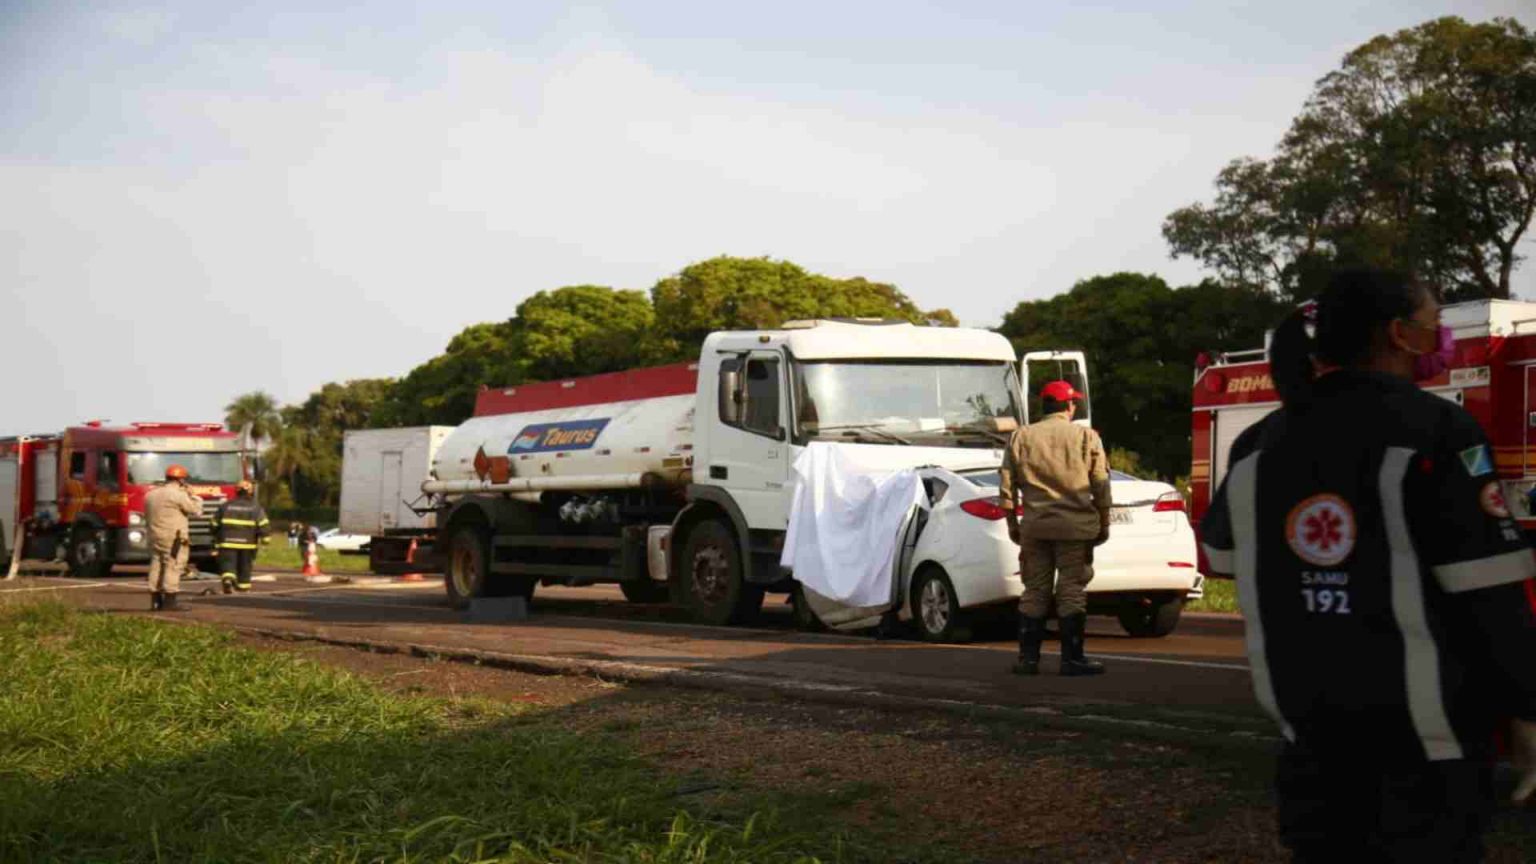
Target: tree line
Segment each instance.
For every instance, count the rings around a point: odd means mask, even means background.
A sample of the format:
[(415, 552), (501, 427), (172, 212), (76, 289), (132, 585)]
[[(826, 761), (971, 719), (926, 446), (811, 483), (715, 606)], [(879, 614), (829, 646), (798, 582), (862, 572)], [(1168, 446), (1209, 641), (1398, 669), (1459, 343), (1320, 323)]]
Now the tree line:
[[(1057, 297), (1019, 302), (995, 328), (1019, 349), (1076, 348), (1088, 353), (1095, 423), (1123, 466), (1170, 480), (1187, 473), (1193, 361), (1198, 352), (1256, 348), (1286, 306), (1316, 293), (1327, 273), (1341, 266), (1387, 267), (1414, 273), (1441, 287), (1450, 299), (1510, 297), (1510, 276), (1520, 264), (1519, 246), (1536, 211), (1536, 36), (1511, 18), (1476, 24), (1448, 16), (1371, 40), (1346, 54), (1339, 68), (1321, 79), (1269, 159), (1234, 159), (1215, 178), (1215, 197), (1171, 212), (1161, 226), (1172, 256), (1199, 260), (1215, 277), (1176, 289), (1154, 274), (1120, 273), (1085, 278)], [(332, 506), (338, 497), (342, 435), (346, 429), (460, 423), (470, 415), (479, 388), (585, 375), (693, 358), (705, 335), (713, 330), (771, 328), (796, 318), (887, 317), (947, 327), (957, 323), (948, 309), (924, 310), (892, 284), (823, 276), (781, 259), (720, 257), (689, 265), (644, 291), (580, 284), (539, 292), (520, 303), (508, 319), (471, 325), (454, 337), (443, 352), (397, 379), (369, 379), (327, 384), (298, 405), (280, 406), (266, 393), (246, 394), (229, 403), (227, 421), (267, 443), (264, 465), (268, 501), (275, 506)]]

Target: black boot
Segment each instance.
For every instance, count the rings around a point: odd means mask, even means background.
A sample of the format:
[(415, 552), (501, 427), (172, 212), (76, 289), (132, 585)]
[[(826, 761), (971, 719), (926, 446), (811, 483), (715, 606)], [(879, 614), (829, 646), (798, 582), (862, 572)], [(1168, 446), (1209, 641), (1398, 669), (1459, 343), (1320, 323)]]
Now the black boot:
[(1012, 669), (1013, 673), (1019, 675), (1038, 675), (1041, 648), (1045, 632), (1045, 619), (1020, 616), (1018, 632), (1019, 646), (1019, 656)]
[(178, 605), (178, 594), (168, 592), (163, 595), (163, 607), (164, 611), (173, 612), (180, 612), (185, 610)]
[(153, 591), (151, 595), (151, 611), (160, 611), (163, 607), (163, 593), (158, 591)]
[(1106, 671), (1103, 664), (1086, 658), (1084, 652), (1086, 614), (1080, 613), (1060, 618), (1059, 623), (1061, 634), (1061, 675), (1070, 677), (1099, 675)]

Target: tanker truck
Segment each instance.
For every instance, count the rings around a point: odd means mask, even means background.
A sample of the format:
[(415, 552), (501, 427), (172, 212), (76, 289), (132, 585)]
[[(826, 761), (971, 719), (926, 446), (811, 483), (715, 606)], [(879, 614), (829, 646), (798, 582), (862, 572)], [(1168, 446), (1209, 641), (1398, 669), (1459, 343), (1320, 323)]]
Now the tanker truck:
[[(983, 330), (841, 320), (793, 322), (777, 330), (712, 333), (695, 362), (479, 391), (473, 417), (454, 429), (438, 448), (417, 504), (432, 527), (371, 538), (370, 551), (375, 572), (442, 569), (449, 602), (461, 608), (476, 596), (531, 596), (538, 585), (617, 583), (631, 602), (672, 602), (687, 608), (698, 623), (724, 624), (743, 621), (758, 611), (766, 592), (791, 592), (794, 582), (779, 563), (789, 517), (796, 455), (812, 440), (858, 449), (858, 462), (875, 470), (936, 466), (960, 471), (1000, 465), (1008, 434), (1026, 416), (1016, 355), (1005, 337)], [(1058, 370), (1065, 356), (1082, 383), (1082, 355), (1053, 355)]]

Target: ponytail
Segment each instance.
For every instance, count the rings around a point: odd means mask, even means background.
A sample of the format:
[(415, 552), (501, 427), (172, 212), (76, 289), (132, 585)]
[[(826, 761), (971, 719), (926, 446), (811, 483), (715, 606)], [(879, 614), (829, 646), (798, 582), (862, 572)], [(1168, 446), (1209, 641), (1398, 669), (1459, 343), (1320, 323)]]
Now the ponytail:
[(1313, 382), (1315, 378), (1313, 325), (1316, 312), (1315, 304), (1307, 303), (1292, 310), (1272, 332), (1269, 347), (1269, 360), (1274, 387), (1285, 407), (1294, 410), (1302, 407), (1310, 400)]

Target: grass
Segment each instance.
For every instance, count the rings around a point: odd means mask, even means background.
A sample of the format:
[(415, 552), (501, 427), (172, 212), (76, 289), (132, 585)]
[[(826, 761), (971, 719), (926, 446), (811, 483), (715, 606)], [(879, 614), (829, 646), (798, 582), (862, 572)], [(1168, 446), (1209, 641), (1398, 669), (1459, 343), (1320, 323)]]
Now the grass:
[[(350, 674), (283, 654), (240, 647), (223, 631), (75, 611), (61, 603), (0, 603), (0, 784), (0, 860), (349, 862), (376, 861), (634, 862), (648, 864), (894, 860), (891, 852), (819, 825), (826, 802), (760, 798), (725, 806), (698, 800), (610, 736), (578, 735), (561, 724), (558, 711), (543, 714), (498, 702), (389, 694)], [(901, 860), (928, 860), (909, 848)]]
[(1204, 595), (1200, 600), (1189, 603), (1187, 607), (1190, 611), (1209, 612), (1224, 612), (1235, 613), (1240, 611), (1237, 602), (1235, 582), (1229, 579), (1207, 579), (1204, 586)]
[[(275, 538), (269, 543), (259, 547), (255, 561), (256, 569), (267, 568), (301, 569), (303, 562), (298, 548), (289, 548), (283, 538)], [(317, 552), (322, 572), (367, 572), (369, 568), (369, 557), (365, 555), (344, 555), (333, 550), (319, 549)]]

